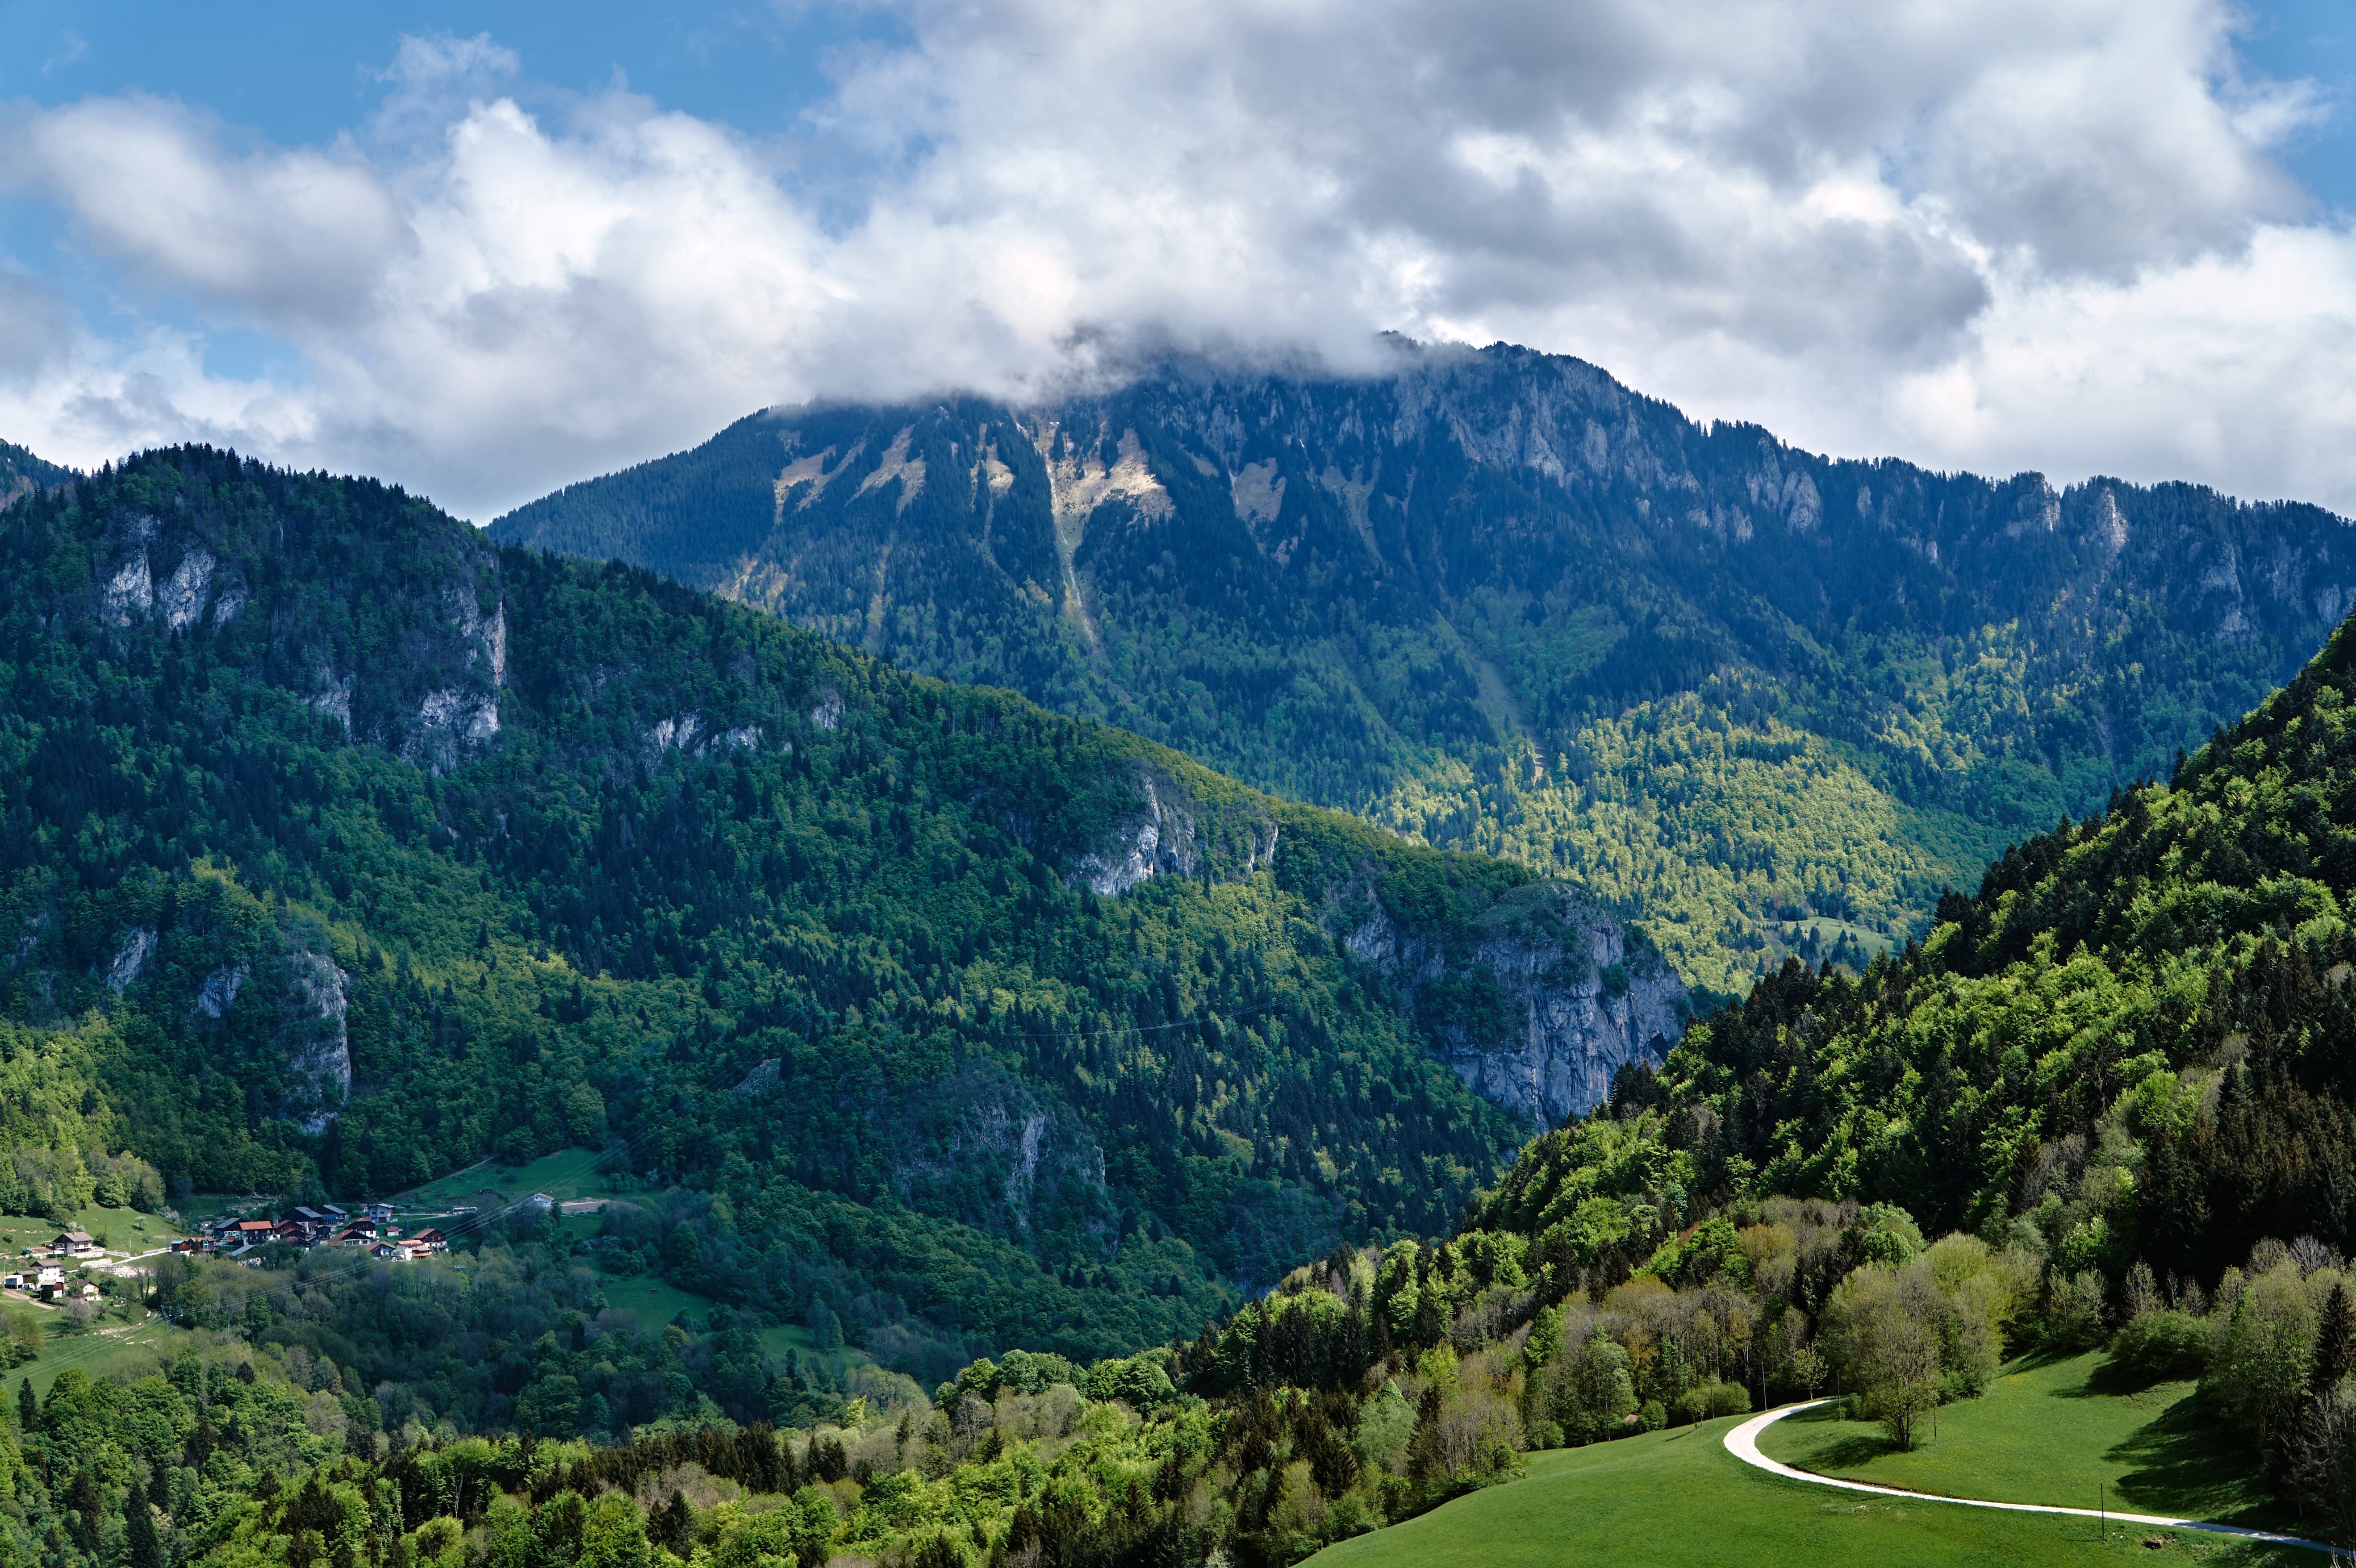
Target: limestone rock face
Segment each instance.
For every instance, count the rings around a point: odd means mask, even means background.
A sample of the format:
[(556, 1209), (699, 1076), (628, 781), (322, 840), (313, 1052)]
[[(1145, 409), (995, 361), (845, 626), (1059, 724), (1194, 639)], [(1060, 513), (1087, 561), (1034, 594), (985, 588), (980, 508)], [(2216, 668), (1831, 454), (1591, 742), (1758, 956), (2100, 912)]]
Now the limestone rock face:
[(1506, 893), (1479, 922), (1480, 939), (1452, 962), (1434, 943), (1402, 931), (1377, 901), (1361, 920), (1335, 935), (1355, 955), (1415, 998), (1435, 1041), (1434, 1050), (1476, 1093), (1544, 1127), (1604, 1103), (1614, 1073), (1632, 1061), (1658, 1067), (1680, 1037), (1690, 1005), (1686, 985), (1661, 955), (1578, 891), (1561, 883), (1537, 883)]
[(287, 1077), (290, 1088), (285, 1112), (308, 1133), (316, 1136), (339, 1114), (350, 1093), (352, 1067), (346, 1018), (353, 977), (323, 955), (300, 950), (287, 955), (291, 974), (286, 1000), (285, 1040), (288, 1052)]
[(1280, 837), (1279, 824), (1261, 811), (1207, 808), (1179, 781), (1155, 769), (1143, 769), (1137, 777), (1133, 809), (1073, 859), (1068, 870), (1100, 896), (1117, 896), (1156, 875), (1198, 876), (1207, 868), (1215, 881), (1241, 880), (1272, 861)]

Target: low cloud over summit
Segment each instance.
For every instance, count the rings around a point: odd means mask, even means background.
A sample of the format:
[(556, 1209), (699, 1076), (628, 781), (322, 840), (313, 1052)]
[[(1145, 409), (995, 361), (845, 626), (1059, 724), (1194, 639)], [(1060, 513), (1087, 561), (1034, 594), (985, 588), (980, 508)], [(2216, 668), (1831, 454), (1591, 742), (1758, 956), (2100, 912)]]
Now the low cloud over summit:
[(2051, 0), (1963, 5), (1492, 4), (902, 6), (892, 42), (843, 41), (828, 55), (830, 89), (785, 135), (755, 135), (626, 86), (569, 95), (534, 85), (532, 59), (498, 37), (406, 39), (343, 135), (292, 145), (193, 102), (120, 90), (46, 106), (19, 101), (0, 118), (0, 191), (54, 225), (54, 244), (16, 231), (0, 283), (0, 429), (50, 456), (89, 464), (142, 443), (202, 437), (298, 464), (384, 472), (479, 517), (577, 475), (691, 443), (755, 405), (969, 387), (1002, 397), (1048, 393), (1144, 348), (1290, 353), (1372, 366), (1376, 334), (1517, 342), (1582, 356), (1697, 413), (1759, 420), (1803, 445), (1987, 470), (2184, 477), (2356, 510), (2344, 365), (2356, 309), (2356, 241), (2280, 168), (2276, 156), (2330, 111), (2314, 88), (2244, 72), (2233, 51), (2237, 12), (2192, 0)]

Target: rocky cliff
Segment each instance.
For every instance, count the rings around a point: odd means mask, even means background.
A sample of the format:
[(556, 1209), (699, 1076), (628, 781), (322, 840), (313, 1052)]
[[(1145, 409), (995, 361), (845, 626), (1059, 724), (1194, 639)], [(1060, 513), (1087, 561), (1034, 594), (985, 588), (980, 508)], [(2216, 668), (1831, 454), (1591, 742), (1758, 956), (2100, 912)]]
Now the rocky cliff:
[(1405, 928), (1377, 897), (1327, 905), (1335, 937), (1349, 952), (1408, 997), (1431, 1026), (1434, 1053), (1479, 1094), (1545, 1128), (1607, 1101), (1613, 1074), (1630, 1062), (1658, 1068), (1680, 1036), (1691, 1008), (1687, 987), (1658, 953), (1575, 889), (1559, 883), (1534, 883), (1509, 891), (1474, 917), (1470, 943)]

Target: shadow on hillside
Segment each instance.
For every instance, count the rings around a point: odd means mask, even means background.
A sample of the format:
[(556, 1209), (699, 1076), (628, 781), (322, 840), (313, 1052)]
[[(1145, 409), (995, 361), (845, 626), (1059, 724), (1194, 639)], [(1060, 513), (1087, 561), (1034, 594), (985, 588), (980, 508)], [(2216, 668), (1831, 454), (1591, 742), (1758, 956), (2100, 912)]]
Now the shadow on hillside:
[(1836, 1471), (1860, 1467), (1886, 1456), (1900, 1451), (1898, 1445), (1885, 1435), (1853, 1435), (1831, 1438), (1812, 1448), (1801, 1462), (1804, 1467), (1823, 1471)]
[(2183, 1371), (2177, 1369), (2140, 1370), (2107, 1357), (2093, 1367), (2081, 1389), (2056, 1391), (2058, 1397), (2083, 1397), (2094, 1396), (2124, 1397), (2143, 1393), (2169, 1383), (2183, 1384), (2188, 1381)]
[(2196, 1394), (2185, 1394), (2129, 1437), (2108, 1450), (2105, 1458), (2136, 1467), (2118, 1478), (2116, 1495), (2138, 1510), (2224, 1522), (2248, 1523), (2267, 1514), (2255, 1481), (2255, 1467), (2249, 1455), (2202, 1414)]
[(2074, 1360), (2084, 1352), (2079, 1349), (2047, 1347), (2040, 1347), (2023, 1352), (2003, 1366), (1998, 1376), (2012, 1375), (2042, 1370), (2059, 1363)]

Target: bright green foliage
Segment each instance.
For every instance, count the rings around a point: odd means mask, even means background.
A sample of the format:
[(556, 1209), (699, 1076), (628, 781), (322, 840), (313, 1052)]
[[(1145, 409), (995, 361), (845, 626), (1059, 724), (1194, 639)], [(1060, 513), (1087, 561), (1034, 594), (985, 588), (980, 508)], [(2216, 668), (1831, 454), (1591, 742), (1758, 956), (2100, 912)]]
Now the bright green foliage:
[(726, 593), (926, 673), (991, 684), (1161, 740), (1260, 786), (1355, 811), (1435, 843), (1489, 850), (1578, 880), (1647, 929), (1692, 982), (1735, 993), (1792, 955), (1851, 965), (1927, 929), (1942, 885), (1965, 885), (2004, 842), (2151, 776), (2291, 673), (2346, 606), (2356, 566), (2340, 520), (2314, 507), (2240, 505), (2202, 488), (2096, 479), (2057, 495), (2035, 474), (2001, 481), (1808, 455), (1739, 422), (1703, 427), (1580, 362), (1498, 345), (1474, 354), (1400, 345), (1394, 374), (1351, 380), (1276, 379), (1172, 365), (1112, 396), (1028, 411), (969, 399), (892, 410), (835, 406), (754, 415), (693, 451), (569, 487), (500, 519), (496, 535), (598, 560), (616, 556)]

